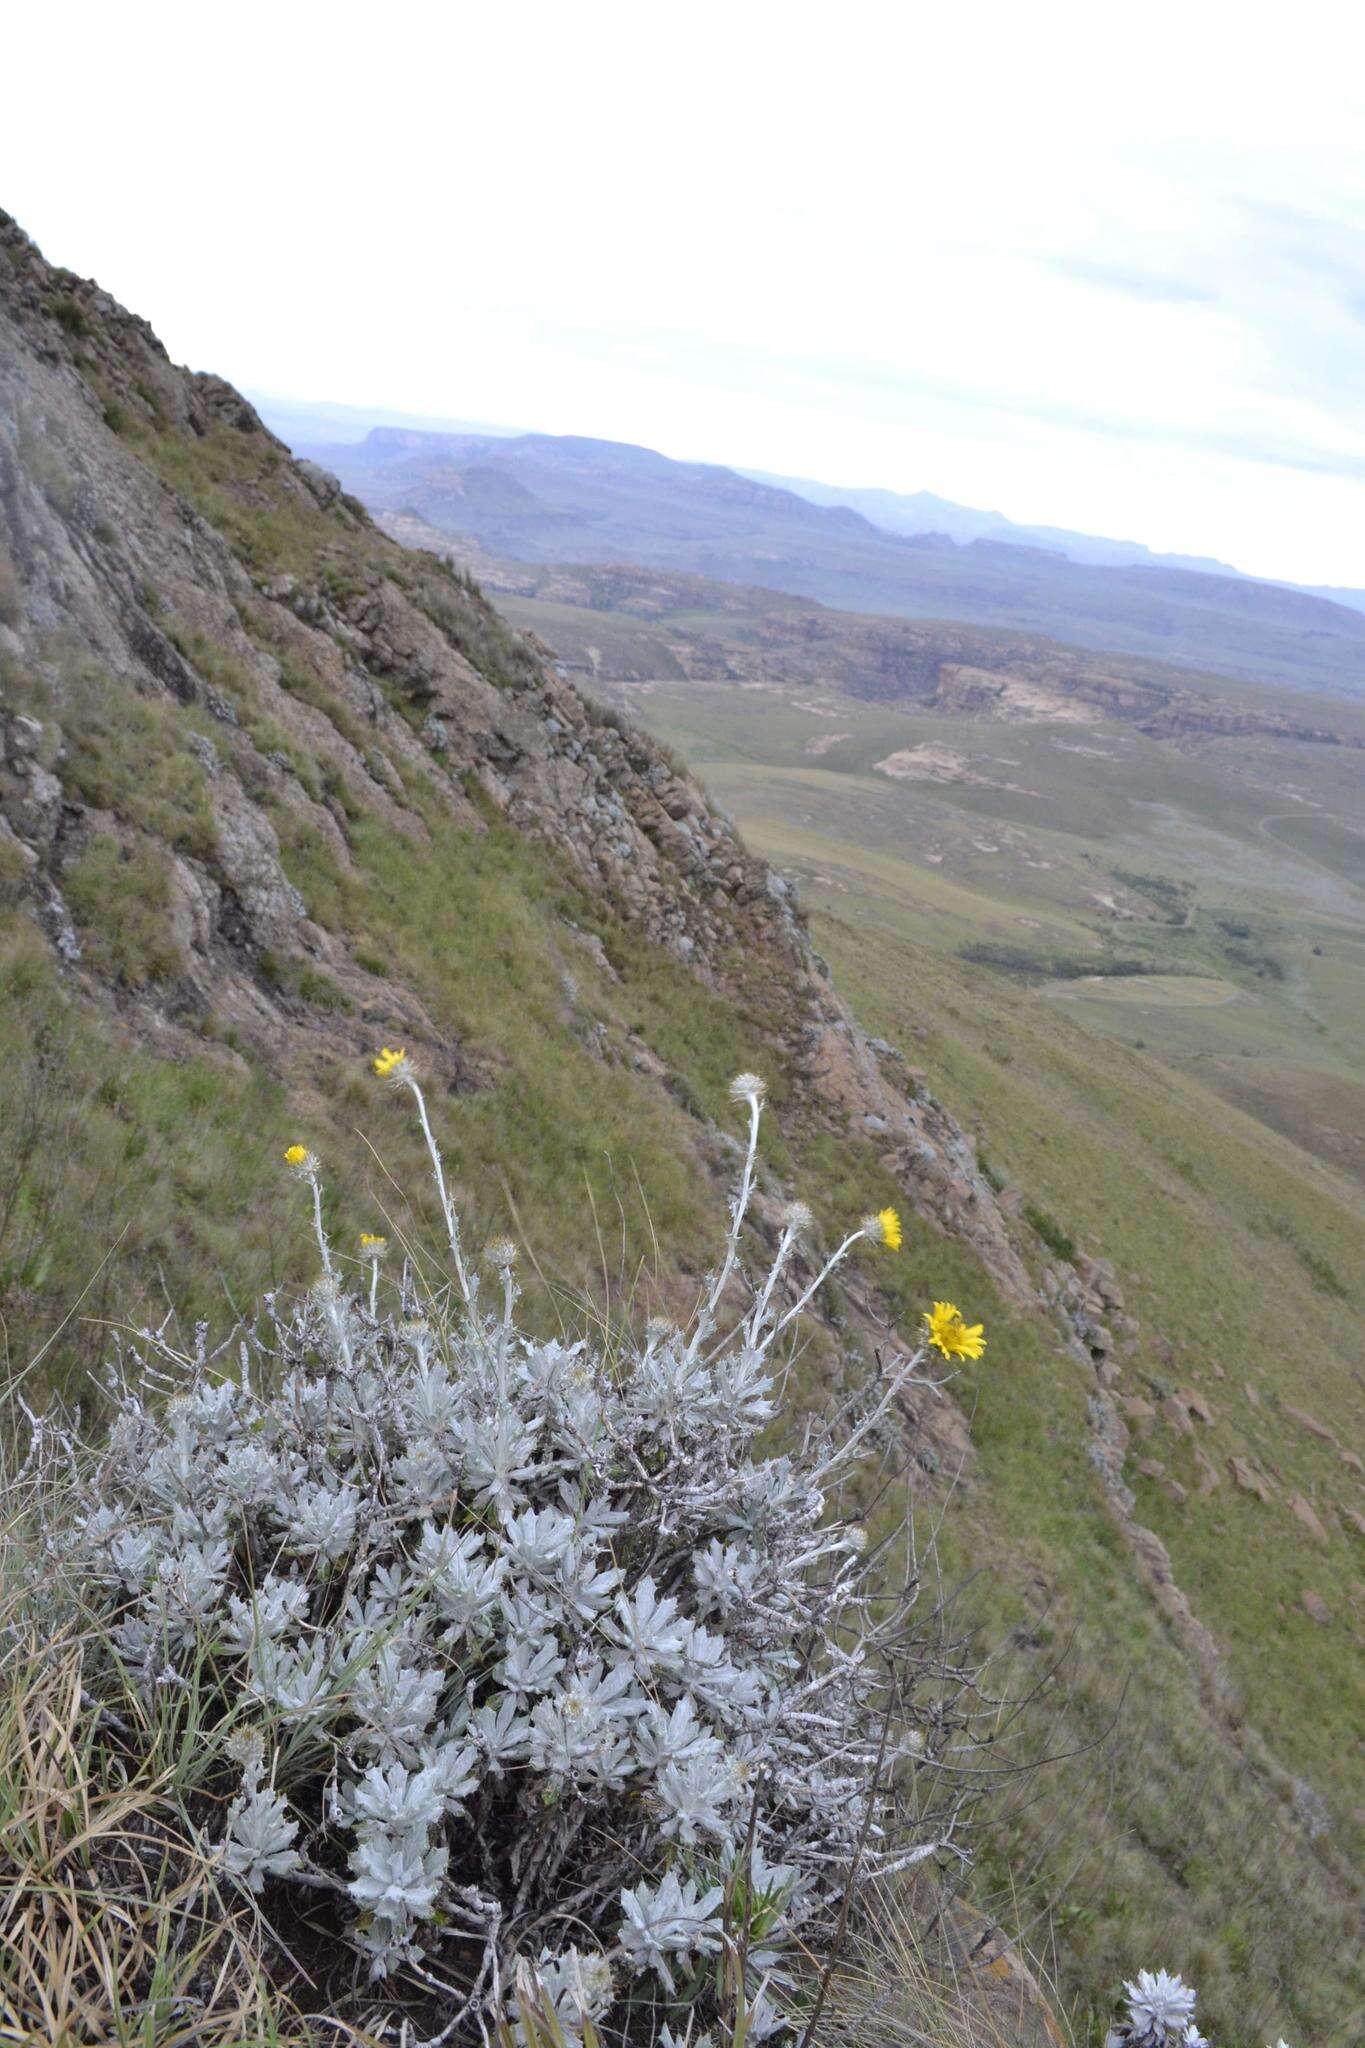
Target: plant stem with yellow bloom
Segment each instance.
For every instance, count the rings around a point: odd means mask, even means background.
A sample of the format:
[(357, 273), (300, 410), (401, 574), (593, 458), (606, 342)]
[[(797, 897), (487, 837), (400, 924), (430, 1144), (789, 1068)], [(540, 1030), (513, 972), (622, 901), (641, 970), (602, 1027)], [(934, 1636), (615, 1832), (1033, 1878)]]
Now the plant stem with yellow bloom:
[(902, 1225), (898, 1214), (895, 1209), (888, 1207), (879, 1212), (877, 1220), (881, 1228), (881, 1241), (889, 1250), (900, 1250), (903, 1240)]
[(284, 1158), (289, 1168), (309, 1186), (312, 1197), (315, 1233), (325, 1277), (331, 1282), (335, 1276), (323, 1222), (321, 1191), (318, 1176), (318, 1159), (307, 1146), (296, 1142), (285, 1149)]
[(441, 1155), (431, 1128), (423, 1093), (405, 1048), (392, 1049), (386, 1046), (371, 1060), (372, 1068), (377, 1077), (395, 1086), (407, 1086), (414, 1097), (440, 1203), (460, 1292), (466, 1306), (472, 1306), (474, 1294), (464, 1259), (455, 1209), (447, 1187)]
[(388, 1249), (388, 1239), (381, 1234), (362, 1231), (359, 1236), (360, 1255), (370, 1265), (369, 1308), (372, 1316), (376, 1313), (379, 1266)]
[(898, 1249), (902, 1241), (901, 1223), (896, 1211), (889, 1208), (863, 1219), (857, 1229), (848, 1234), (801, 1296), (779, 1319), (757, 1347), (761, 1356), (803, 1311), (854, 1246), (861, 1241), (884, 1244), (891, 1249)]
[(372, 1069), (378, 1077), (389, 1081), (395, 1085), (400, 1085), (411, 1080), (410, 1065), (405, 1048), (392, 1049), (386, 1046), (372, 1059)]

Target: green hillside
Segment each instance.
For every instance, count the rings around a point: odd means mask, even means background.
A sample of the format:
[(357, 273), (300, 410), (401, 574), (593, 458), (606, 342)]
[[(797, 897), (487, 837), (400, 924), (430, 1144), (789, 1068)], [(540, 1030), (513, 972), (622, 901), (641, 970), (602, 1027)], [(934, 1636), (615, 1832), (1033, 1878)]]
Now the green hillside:
[[(228, 1328), (258, 1290), (317, 1278), (301, 1192), (281, 1153), (302, 1141), (321, 1154), (336, 1243), (383, 1229), (421, 1252), (434, 1239), (434, 1204), (409, 1119), (368, 1070), (376, 1044), (407, 1045), (426, 1081), (472, 1244), (510, 1232), (539, 1327), (693, 1304), (721, 1241), (737, 1161), (731, 1075), (758, 1069), (772, 1094), (748, 1254), (771, 1250), (793, 1196), (814, 1210), (816, 1243), (832, 1244), (852, 1220), (893, 1205), (907, 1216), (896, 1254), (866, 1245), (802, 1320), (793, 1406), (828, 1411), (918, 1331), (926, 1303), (951, 1298), (987, 1326), (988, 1349), (948, 1393), (896, 1411), (878, 1448), (921, 1528), (925, 1604), (948, 1595), (990, 1736), (952, 1760), (978, 1787), (974, 1864), (940, 1858), (945, 1893), (962, 1886), (1050, 1961), (1078, 2035), (1099, 2041), (1121, 1977), (1147, 1965), (1181, 1968), (1226, 2048), (1280, 2031), (1347, 2048), (1360, 1997), (1358, 1475), (1361, 1379), (1351, 1325), (1365, 1279), (1345, 1175), (1226, 1107), (1180, 1064), (1103, 1036), (1070, 1016), (1058, 960), (1125, 957), (1162, 969), (1155, 1009), (1187, 1021), (1234, 1005), (1168, 997), (1173, 975), (1237, 988), (1328, 1082), (1350, 1069), (1342, 1021), (1353, 997), (1343, 847), (1331, 820), (1292, 854), (1309, 923), (1295, 936), (1276, 893), (1223, 894), (1220, 848), (1256, 848), (1230, 793), (1216, 827), (1193, 815), (1205, 777), (1172, 767), (1187, 873), (1122, 848), (1125, 883), (1100, 858), (1121, 798), (1076, 786), (1074, 808), (997, 832), (977, 800), (1067, 785), (1033, 738), (989, 731), (989, 750), (1018, 757), (984, 781), (940, 784), (942, 845), (876, 764), (886, 753), (947, 738), (884, 704), (815, 755), (806, 740), (845, 728), (779, 694), (649, 694), (638, 711), (691, 756), (712, 795), (630, 715), (589, 697), (509, 630), (467, 577), (384, 536), (333, 479), (295, 462), (221, 380), (174, 369), (148, 329), (0, 222), (0, 1307), (12, 1396), (81, 1396), (98, 1424), (97, 1371), (131, 1329), (164, 1322), (190, 1351)], [(958, 950), (1019, 940), (1021, 918), (1045, 968), (969, 965)], [(763, 852), (803, 867), (816, 953)], [(1095, 890), (1121, 892), (1123, 956), (1096, 926)], [(1294, 1017), (1322, 1013), (1315, 1065), (1293, 1036)], [(1134, 1427), (1119, 1475), (1107, 1414)], [(1238, 1485), (1228, 1460), (1260, 1477), (1264, 1500)]]

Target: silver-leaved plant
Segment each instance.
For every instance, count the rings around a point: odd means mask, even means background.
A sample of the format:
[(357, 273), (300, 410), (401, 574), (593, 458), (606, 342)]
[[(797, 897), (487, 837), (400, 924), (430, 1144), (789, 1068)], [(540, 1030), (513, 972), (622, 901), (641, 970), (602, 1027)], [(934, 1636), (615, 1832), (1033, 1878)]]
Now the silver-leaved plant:
[[(323, 1230), (318, 1161), (298, 1147), (289, 1156), (312, 1197), (323, 1277), (291, 1308), (270, 1296), (248, 1335), (186, 1358), (146, 1331), (109, 1381), (115, 1419), (95, 1451), (67, 1443), (73, 1485), (100, 1505), (52, 1545), (108, 1619), (125, 1673), (148, 1694), (190, 1684), (249, 1761), (213, 1793), (222, 1869), (269, 1903), (299, 1885), (382, 1977), (424, 1963), (425, 1981), (461, 1984), (468, 2014), (515, 2009), (514, 1986), (529, 1963), (570, 2034), (619, 1999), (652, 1999), (679, 2039), (700, 2036), (722, 1948), (747, 1960), (752, 2035), (781, 2028), (791, 1953), (820, 1947), (852, 1873), (886, 1876), (956, 1844), (951, 1760), (965, 1748), (953, 1680), (912, 1612), (919, 1580), (902, 1545), (871, 1552), (845, 1506), (853, 1473), (895, 1453), (898, 1397), (923, 1375), (923, 1349), (874, 1374), (794, 1453), (761, 1450), (803, 1314), (859, 1241), (899, 1241), (890, 1211), (859, 1225), (828, 1259), (811, 1255), (809, 1211), (786, 1211), (761, 1282), (745, 1280), (739, 1246), (753, 1207), (762, 1086), (750, 1075), (735, 1084), (748, 1138), (723, 1255), (687, 1328), (655, 1321), (638, 1337), (541, 1342), (519, 1326), (509, 1247), (487, 1261), (499, 1300), (487, 1305), (464, 1245), (418, 1080), (405, 1056), (385, 1054), (378, 1068), (414, 1099), (449, 1237), (449, 1284), (395, 1277), (391, 1307), (377, 1302), (373, 1255), (352, 1286)], [(1176, 2002), (1164, 1987), (1142, 2006), (1153, 2042)]]

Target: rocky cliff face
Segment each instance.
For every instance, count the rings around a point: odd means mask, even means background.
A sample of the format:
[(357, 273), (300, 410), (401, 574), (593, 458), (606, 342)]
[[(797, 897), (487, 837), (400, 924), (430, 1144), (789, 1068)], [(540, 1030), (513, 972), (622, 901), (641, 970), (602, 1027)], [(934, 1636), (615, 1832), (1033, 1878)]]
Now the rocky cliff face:
[[(52, 270), (12, 222), (0, 229), (0, 650), (5, 666), (0, 824), (18, 890), (77, 988), (152, 1033), (174, 1039), (210, 1012), (280, 1072), (303, 1041), (367, 1046), (376, 1024), (427, 1043), (440, 1069), (459, 1073), (463, 1054), (368, 944), (291, 878), (290, 847), (314, 848), (327, 895), (355, 875), (361, 826), (421, 843), (439, 821), (477, 834), (501, 816), (622, 921), (716, 989), (758, 994), (765, 1031), (799, 1085), (803, 1115), (870, 1142), (925, 1216), (970, 1240), (1014, 1299), (1028, 1298), (1029, 1284), (969, 1142), (943, 1110), (868, 1046), (809, 949), (782, 881), (754, 860), (694, 783), (647, 738), (589, 704), (529, 643), (508, 633), (469, 582), (386, 539), (326, 472), (293, 460), (228, 384), (174, 368), (149, 328), (94, 285)], [(102, 963), (121, 954), (87, 935), (100, 910), (96, 881), (111, 882), (108, 916), (122, 917), (139, 879), (164, 912), (156, 960), (111, 973)], [(322, 1008), (298, 996), (324, 987)]]

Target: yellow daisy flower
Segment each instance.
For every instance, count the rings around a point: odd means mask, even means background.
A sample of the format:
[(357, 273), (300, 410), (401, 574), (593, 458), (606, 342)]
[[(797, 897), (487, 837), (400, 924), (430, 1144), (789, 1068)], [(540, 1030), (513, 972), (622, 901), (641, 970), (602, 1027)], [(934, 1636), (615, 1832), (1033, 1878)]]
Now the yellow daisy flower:
[(860, 1226), (862, 1233), (874, 1243), (881, 1244), (892, 1250), (900, 1249), (903, 1241), (903, 1234), (901, 1220), (896, 1210), (889, 1207), (864, 1218)]
[(285, 1163), (295, 1169), (304, 1167), (308, 1161), (309, 1155), (307, 1147), (300, 1143), (294, 1143), (287, 1148), (284, 1154)]
[(977, 1359), (983, 1354), (985, 1343), (982, 1324), (967, 1327), (958, 1308), (950, 1302), (935, 1301), (931, 1311), (924, 1314), (927, 1341), (936, 1346), (946, 1358)]
[(388, 1240), (384, 1235), (362, 1231), (359, 1235), (359, 1245), (362, 1256), (377, 1259), (384, 1255), (388, 1247)]
[(401, 1080), (408, 1064), (405, 1048), (391, 1049), (385, 1046), (372, 1061), (373, 1072), (381, 1079)]

